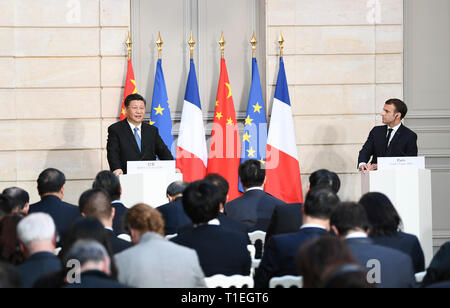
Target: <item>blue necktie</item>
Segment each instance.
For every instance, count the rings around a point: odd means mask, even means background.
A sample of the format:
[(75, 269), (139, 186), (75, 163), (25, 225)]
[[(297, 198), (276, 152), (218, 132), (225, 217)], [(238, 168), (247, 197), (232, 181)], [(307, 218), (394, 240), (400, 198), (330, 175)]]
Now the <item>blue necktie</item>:
[(141, 138), (140, 138), (138, 133), (139, 129), (140, 128), (136, 127), (134, 129), (134, 136), (138, 146), (139, 150), (140, 152), (141, 150)]

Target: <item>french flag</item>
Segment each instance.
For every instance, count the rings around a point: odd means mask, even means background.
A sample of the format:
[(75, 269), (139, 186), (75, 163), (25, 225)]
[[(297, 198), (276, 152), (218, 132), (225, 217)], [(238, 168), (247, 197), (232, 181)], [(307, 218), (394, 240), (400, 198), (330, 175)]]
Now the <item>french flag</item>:
[(303, 203), (303, 199), (300, 170), (296, 144), (295, 131), (289, 94), (283, 58), (280, 56), (280, 65), (273, 105), (267, 143), (266, 166), (266, 178), (265, 191), (270, 194), (288, 203)]
[(183, 175), (184, 181), (191, 182), (203, 179), (206, 175), (207, 161), (208, 159), (204, 125), (202, 112), (196, 75), (195, 65), (192, 58), (190, 61), (190, 71), (188, 79), (180, 126), (176, 158), (176, 165)]

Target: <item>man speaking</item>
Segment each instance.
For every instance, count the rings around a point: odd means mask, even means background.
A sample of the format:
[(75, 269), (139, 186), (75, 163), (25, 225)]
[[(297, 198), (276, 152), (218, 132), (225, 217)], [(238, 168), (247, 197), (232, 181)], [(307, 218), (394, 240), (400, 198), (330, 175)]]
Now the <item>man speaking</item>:
[[(359, 171), (373, 170), (377, 170), (377, 157), (384, 157), (418, 156), (417, 138), (417, 134), (403, 125), (401, 120), (407, 115), (407, 107), (405, 103), (398, 99), (389, 99), (385, 104), (382, 113), (382, 121), (385, 125), (376, 127), (372, 129), (367, 140), (359, 153), (358, 164)], [(372, 162), (368, 162), (372, 156)]]
[(127, 119), (116, 123), (112, 125), (108, 128), (107, 157), (111, 171), (118, 176), (127, 173), (127, 161), (138, 161), (155, 160), (158, 158), (161, 160), (173, 160), (173, 156), (165, 144), (160, 136), (157, 128), (146, 123), (143, 123), (146, 111), (146, 101), (140, 94), (132, 94), (125, 98), (125, 106), (127, 115)]

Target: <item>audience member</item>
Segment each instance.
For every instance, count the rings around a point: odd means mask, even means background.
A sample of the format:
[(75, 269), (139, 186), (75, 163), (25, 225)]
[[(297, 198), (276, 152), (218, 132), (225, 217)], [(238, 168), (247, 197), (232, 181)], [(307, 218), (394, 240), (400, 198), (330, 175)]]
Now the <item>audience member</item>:
[(365, 209), (371, 226), (369, 235), (375, 244), (399, 250), (410, 256), (412, 259), (415, 273), (422, 272), (425, 270), (425, 260), (423, 251), (419, 241), (415, 235), (404, 233), (400, 231), (401, 219), (398, 213), (391, 202), (388, 197), (381, 193), (375, 192), (364, 194), (359, 202)]
[(415, 279), (411, 257), (397, 250), (374, 244), (372, 239), (368, 239), (369, 229), (369, 222), (365, 211), (362, 205), (348, 202), (350, 203), (342, 203), (333, 213), (331, 217), (330, 223), (334, 231), (341, 239), (346, 241), (357, 261), (363, 266), (368, 267), (369, 275), (372, 279), (368, 283), (376, 283), (376, 287), (387, 288), (406, 288), (415, 286)]
[(21, 248), (27, 258), (26, 262), (17, 267), (22, 283), (22, 287), (27, 288), (31, 288), (38, 279), (44, 275), (60, 271), (61, 269), (61, 261), (55, 256), (56, 236), (56, 229), (53, 220), (48, 214), (42, 213), (36, 213), (28, 216), (21, 220), (17, 227), (17, 233), (21, 244)]
[(324, 273), (325, 276), (322, 288), (333, 289), (339, 288), (340, 289), (353, 289), (370, 288), (374, 288), (374, 285), (369, 284), (367, 278), (367, 271), (361, 265), (357, 264), (347, 264), (335, 269), (329, 273)]
[(200, 288), (205, 287), (204, 276), (197, 255), (194, 250), (174, 244), (164, 238), (164, 222), (160, 213), (156, 210), (144, 204), (139, 204), (130, 209), (126, 215), (126, 222), (131, 234), (132, 241), (135, 246), (116, 255), (115, 257), (119, 270), (119, 281), (127, 285), (142, 288)]
[(22, 264), (25, 260), (25, 256), (20, 248), (20, 243), (17, 234), (17, 226), (21, 220), (26, 216), (20, 212), (15, 214), (10, 214), (5, 216), (0, 219), (0, 260), (1, 260), (15, 266)]
[(37, 182), (37, 187), (40, 198), (41, 196), (41, 201), (30, 206), (29, 213), (36, 213), (41, 212), (49, 214), (52, 218), (56, 226), (57, 234), (62, 238), (74, 220), (80, 216), (77, 206), (69, 204), (63, 201), (65, 185), (65, 175), (59, 170), (50, 168), (43, 171), (39, 176)]
[(247, 234), (228, 230), (221, 225), (218, 219), (220, 204), (224, 199), (217, 187), (206, 180), (191, 183), (186, 189), (183, 196), (183, 203), (185, 212), (191, 219), (194, 225), (194, 229), (181, 233), (171, 241), (176, 243), (196, 250), (205, 276), (209, 277), (217, 274), (230, 275), (240, 274), (241, 275), (250, 275), (251, 258), (247, 247), (250, 243)]
[(285, 204), (285, 202), (274, 197), (264, 191), (264, 186), (266, 178), (265, 170), (262, 166), (260, 161), (254, 160), (247, 160), (239, 166), (239, 174), (242, 185), (245, 191), (244, 195), (228, 203), (225, 207), (225, 212), (227, 216), (231, 218), (246, 224), (249, 232), (260, 230), (266, 232), (275, 207), (281, 204)]
[(121, 198), (122, 190), (121, 185), (119, 179), (113, 172), (109, 171), (102, 171), (96, 175), (93, 185), (92, 189), (102, 189), (108, 193), (112, 201), (111, 203), (115, 211), (113, 223), (113, 229), (116, 235), (125, 234), (124, 221), (125, 215), (128, 209), (120, 200)]
[(109, 196), (106, 192), (101, 189), (92, 189), (87, 191), (82, 194), (79, 200), (79, 209), (81, 213), (84, 217), (89, 217), (98, 219), (102, 223), (105, 228), (106, 233), (109, 235), (111, 242), (112, 246), (112, 250), (114, 254), (118, 253), (126, 249), (132, 247), (130, 243), (122, 239), (118, 238), (116, 234), (113, 230), (113, 223), (115, 212), (115, 208), (111, 204), (111, 200)]
[(423, 287), (427, 287), (436, 286), (436, 284), (442, 284), (450, 286), (450, 242), (443, 244), (433, 258), (427, 270), (427, 273), (423, 280), (422, 285)]
[(182, 200), (183, 192), (189, 183), (186, 182), (172, 182), (167, 188), (166, 195), (169, 200), (169, 203), (161, 206), (156, 209), (162, 214), (165, 224), (165, 229), (164, 231), (166, 235), (177, 234), (179, 228), (191, 223), (191, 221), (184, 211), (183, 206)]
[(19, 288), (21, 287), (21, 284), (20, 277), (16, 269), (11, 264), (5, 263), (0, 261), (0, 289), (4, 289)]
[(6, 195), (0, 194), (0, 218), (11, 213), (12, 209), (12, 200), (8, 197)]
[(300, 274), (297, 270), (295, 264), (295, 256), (300, 247), (310, 240), (327, 234), (330, 229), (329, 220), (333, 210), (339, 204), (339, 199), (336, 194), (327, 187), (316, 187), (308, 192), (306, 198), (303, 209), (304, 213), (303, 218), (303, 224), (299, 231), (292, 233), (282, 234), (271, 237), (265, 245), (263, 258), (255, 274), (255, 287), (260, 288), (265, 288), (269, 286), (269, 282), (271, 278), (287, 275), (296, 275)]
[(9, 213), (21, 213), (28, 214), (29, 208), (29, 204), (30, 198), (28, 192), (20, 188), (16, 187), (12, 187), (4, 190), (2, 194), (5, 196), (9, 197), (11, 201), (11, 212)]

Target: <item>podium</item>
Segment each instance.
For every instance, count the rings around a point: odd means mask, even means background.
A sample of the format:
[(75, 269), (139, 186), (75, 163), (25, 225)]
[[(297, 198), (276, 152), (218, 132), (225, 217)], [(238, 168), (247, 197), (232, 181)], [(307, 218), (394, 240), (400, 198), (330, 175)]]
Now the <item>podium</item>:
[(124, 205), (130, 208), (139, 203), (144, 203), (155, 208), (168, 203), (166, 192), (168, 185), (176, 181), (183, 181), (183, 175), (175, 172), (174, 162), (162, 161), (153, 161), (151, 162), (131, 162), (136, 166), (131, 166), (129, 164), (131, 172), (125, 175), (119, 177), (122, 188), (122, 193), (121, 200)]
[(404, 232), (416, 235), (419, 239), (425, 255), (425, 264), (427, 268), (430, 263), (433, 256), (432, 221), (432, 203), (431, 180), (431, 171), (424, 169), (394, 168), (368, 172), (362, 175), (361, 183), (362, 187), (362, 194), (369, 192), (379, 192), (385, 194), (391, 201), (402, 219)]

